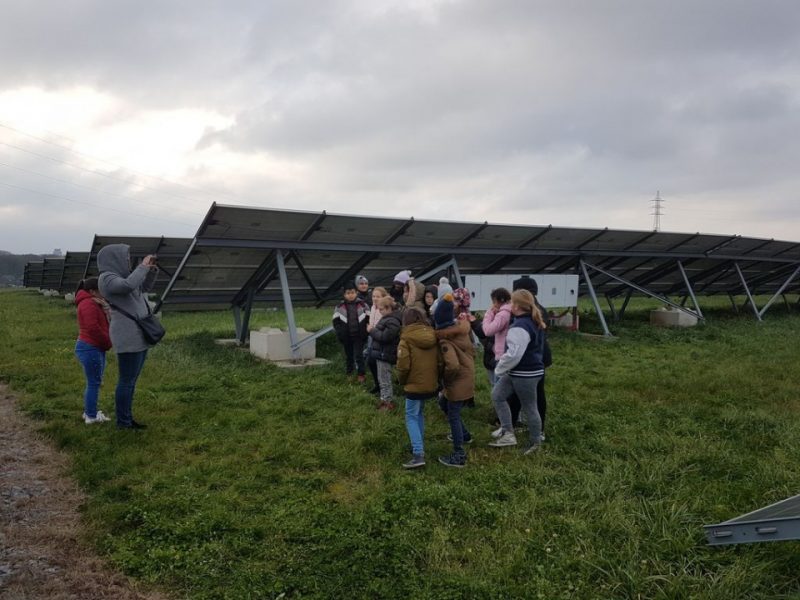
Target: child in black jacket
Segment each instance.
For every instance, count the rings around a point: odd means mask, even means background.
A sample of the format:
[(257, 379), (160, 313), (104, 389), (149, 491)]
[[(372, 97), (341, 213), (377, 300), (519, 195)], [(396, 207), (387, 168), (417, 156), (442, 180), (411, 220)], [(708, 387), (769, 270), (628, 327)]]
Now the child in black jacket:
[(389, 410), (394, 409), (392, 379), (392, 366), (397, 362), (397, 350), (400, 338), (401, 325), (401, 312), (397, 309), (394, 301), (391, 297), (387, 296), (380, 299), (377, 304), (381, 317), (369, 334), (372, 340), (370, 355), (377, 363), (378, 381), (380, 389), (380, 401), (379, 410)]
[(359, 383), (365, 382), (364, 344), (367, 338), (367, 325), (369, 313), (369, 306), (357, 297), (357, 290), (354, 282), (350, 282), (343, 287), (343, 301), (335, 307), (332, 323), (337, 336), (344, 348), (346, 359), (346, 371), (348, 376), (352, 375), (355, 366), (356, 370)]

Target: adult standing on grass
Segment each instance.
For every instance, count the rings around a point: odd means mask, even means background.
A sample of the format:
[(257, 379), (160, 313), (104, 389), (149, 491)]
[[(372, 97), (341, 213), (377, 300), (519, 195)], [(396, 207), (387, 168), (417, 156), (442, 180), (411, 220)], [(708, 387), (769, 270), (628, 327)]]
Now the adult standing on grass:
[(138, 324), (132, 317), (144, 318), (151, 312), (146, 295), (152, 288), (157, 276), (156, 256), (148, 255), (131, 273), (129, 245), (123, 244), (113, 244), (104, 247), (98, 252), (97, 261), (99, 272), (99, 290), (111, 306), (110, 337), (117, 355), (119, 370), (119, 376), (115, 394), (116, 424), (119, 429), (144, 429), (145, 425), (133, 420), (132, 407), (136, 383), (141, 373), (149, 347)]
[(79, 333), (75, 348), (75, 353), (84, 370), (86, 381), (83, 418), (86, 424), (102, 423), (109, 420), (102, 411), (98, 410), (98, 398), (106, 363), (106, 353), (112, 346), (109, 334), (109, 307), (100, 294), (98, 287), (98, 278), (93, 277), (81, 281), (76, 292), (75, 303), (77, 307), (77, 317), (79, 328)]

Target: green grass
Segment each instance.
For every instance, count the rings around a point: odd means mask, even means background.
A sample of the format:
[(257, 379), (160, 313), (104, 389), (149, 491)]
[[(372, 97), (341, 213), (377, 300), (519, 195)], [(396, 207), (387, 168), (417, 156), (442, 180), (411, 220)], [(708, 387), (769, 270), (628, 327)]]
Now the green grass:
[[(228, 313), (165, 314), (168, 338), (150, 353), (137, 392), (133, 411), (150, 426), (146, 432), (119, 432), (111, 426), (87, 427), (80, 422), (82, 373), (72, 353), (76, 329), (73, 312), (63, 301), (19, 291), (0, 294), (0, 377), (22, 395), (24, 409), (74, 461), (74, 475), (89, 495), (84, 518), (98, 551), (129, 575), (155, 584), (182, 598), (636, 598), (795, 598), (800, 596), (800, 544), (793, 542), (714, 548), (706, 546), (702, 525), (727, 519), (797, 493), (800, 485), (800, 401), (800, 314), (776, 305), (759, 324), (747, 313), (736, 317), (722, 301), (703, 301), (709, 324), (686, 330), (651, 329), (647, 323), (648, 301), (634, 301), (613, 343), (560, 331), (550, 334), (556, 364), (548, 371), (548, 442), (534, 458), (486, 447), (492, 412), (485, 378), (478, 368), (478, 407), (465, 416), (477, 437), (465, 470), (448, 470), (433, 462), (448, 449), (446, 421), (435, 406), (428, 405), (427, 452), (431, 460), (424, 472), (403, 472), (407, 441), (402, 415), (375, 412), (372, 397), (344, 380), (342, 358), (332, 335), (318, 341), (318, 355), (332, 359), (332, 365), (291, 372), (255, 360), (246, 352), (214, 345), (214, 337), (231, 337), (232, 319)], [(111, 355), (100, 406), (112, 413), (117, 364)], [(330, 310), (298, 310), (298, 323), (312, 330), (328, 323)], [(282, 312), (254, 312), (253, 327), (284, 324)], [(595, 318), (582, 306), (582, 329), (600, 332)]]

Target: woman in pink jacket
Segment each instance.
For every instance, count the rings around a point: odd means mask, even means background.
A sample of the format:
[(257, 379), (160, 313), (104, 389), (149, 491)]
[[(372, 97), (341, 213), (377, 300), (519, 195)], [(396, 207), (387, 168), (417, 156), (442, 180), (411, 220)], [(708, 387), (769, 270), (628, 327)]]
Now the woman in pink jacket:
[[(505, 353), (506, 336), (512, 321), (511, 304), (511, 296), (508, 290), (504, 288), (497, 288), (491, 292), (492, 307), (487, 310), (484, 316), (482, 324), (482, 328), (485, 335), (494, 337), (494, 342), (493, 349), (495, 360), (497, 360)], [(492, 387), (496, 382), (496, 377), (493, 371), (487, 371)]]

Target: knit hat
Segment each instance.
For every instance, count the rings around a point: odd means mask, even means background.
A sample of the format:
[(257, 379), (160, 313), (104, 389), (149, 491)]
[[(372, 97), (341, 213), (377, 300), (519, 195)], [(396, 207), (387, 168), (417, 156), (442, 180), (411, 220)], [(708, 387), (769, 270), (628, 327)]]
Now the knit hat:
[(411, 272), (407, 270), (403, 270), (395, 275), (394, 280), (395, 283), (406, 284), (410, 278)]
[(358, 275), (355, 280), (356, 285), (358, 285), (362, 283), (369, 283), (368, 279), (363, 275)]
[(448, 293), (439, 299), (434, 310), (433, 317), (435, 329), (441, 329), (452, 326), (455, 322), (453, 295)]
[(351, 280), (344, 283), (342, 288), (343, 292), (349, 290), (357, 290), (355, 282)]
[(439, 281), (437, 299), (441, 299), (445, 294), (454, 292), (451, 286), (447, 277), (442, 277)]
[(453, 297), (455, 302), (457, 302), (460, 308), (465, 311), (468, 311), (471, 303), (471, 295), (468, 289), (464, 288), (459, 288), (453, 291)]
[(529, 276), (523, 276), (513, 281), (513, 287), (512, 291), (522, 290), (526, 290), (532, 293), (534, 296), (538, 294), (538, 285), (535, 279), (534, 279)]

